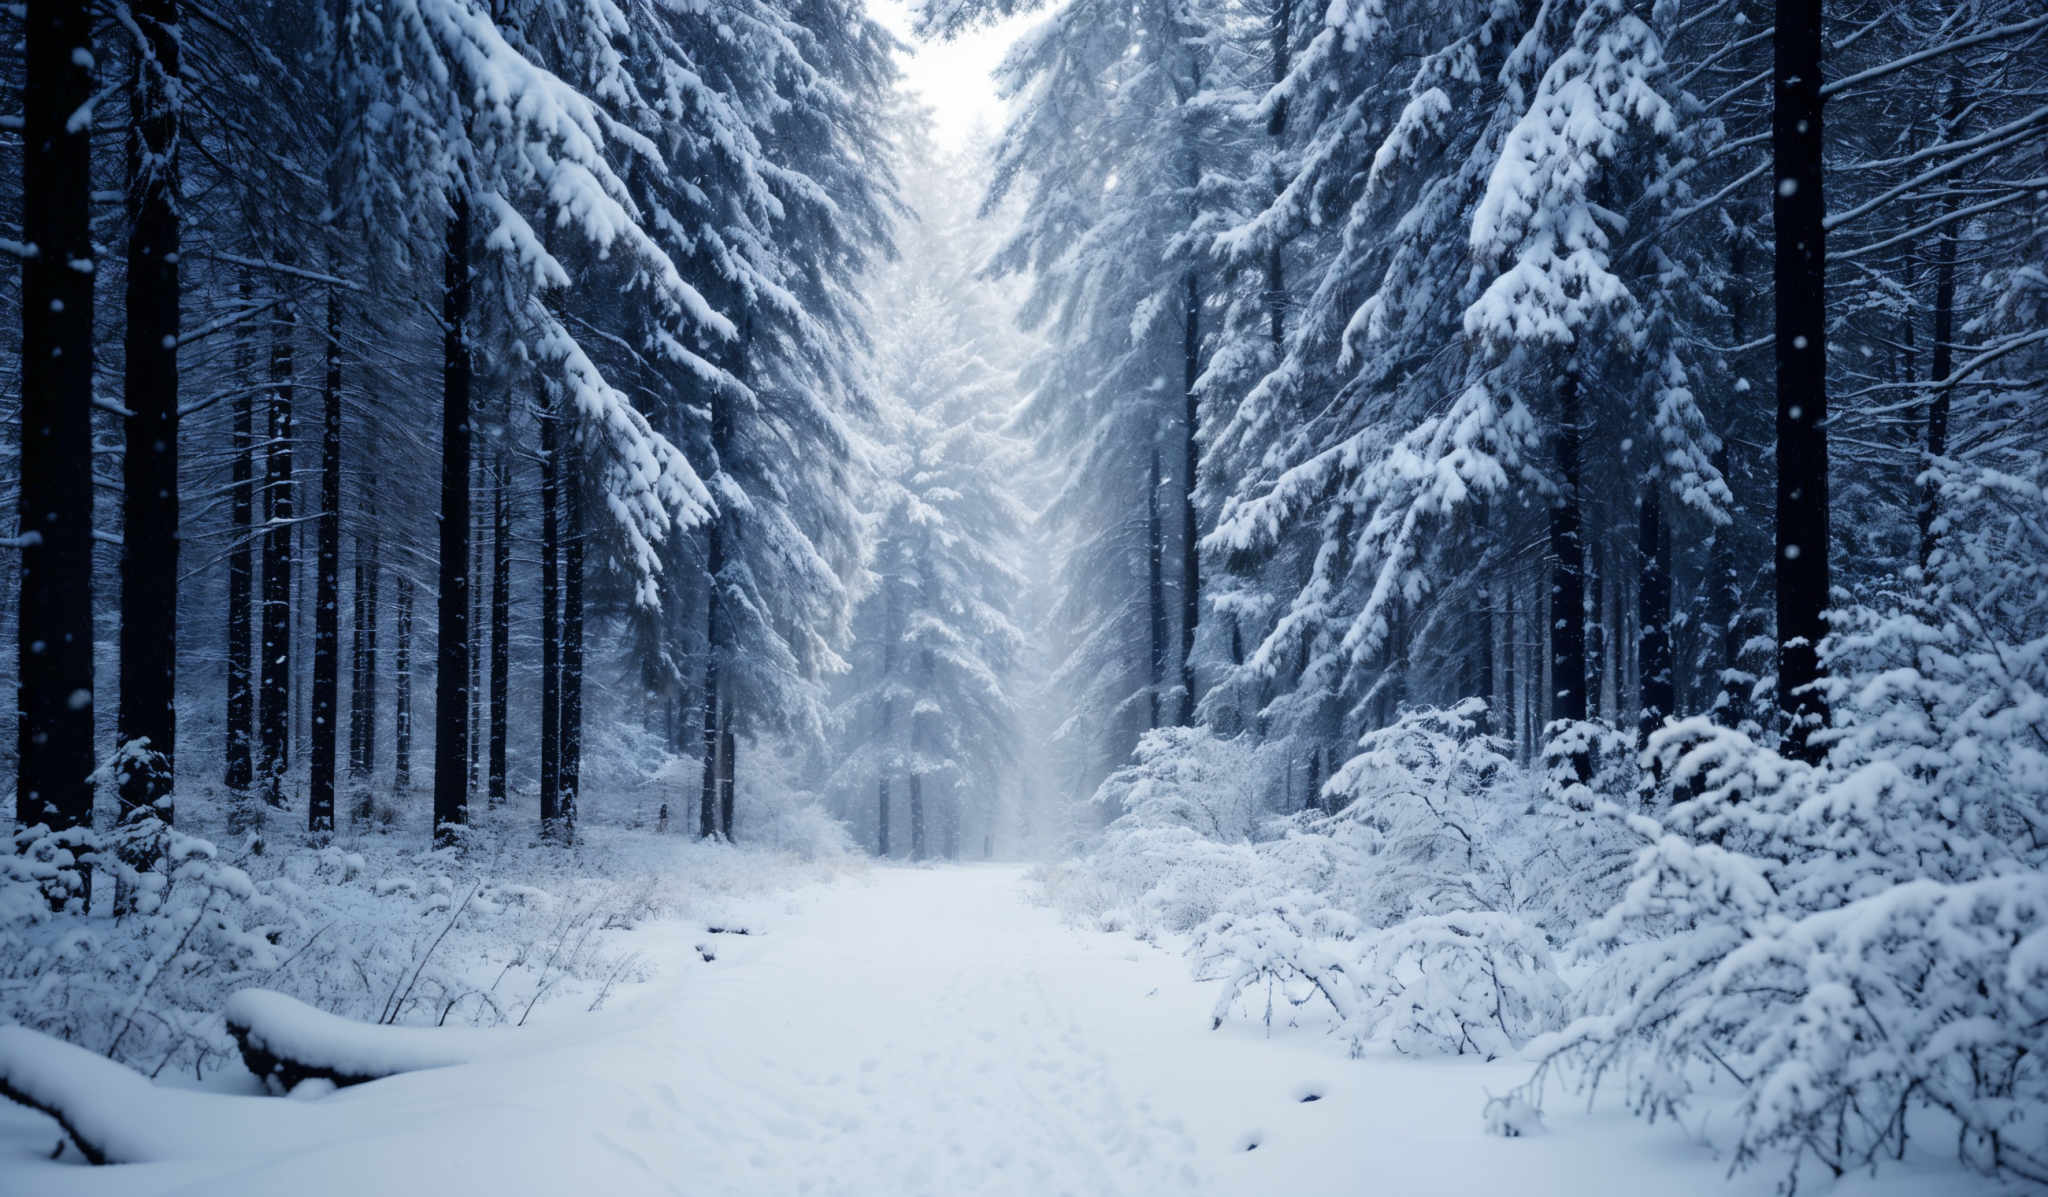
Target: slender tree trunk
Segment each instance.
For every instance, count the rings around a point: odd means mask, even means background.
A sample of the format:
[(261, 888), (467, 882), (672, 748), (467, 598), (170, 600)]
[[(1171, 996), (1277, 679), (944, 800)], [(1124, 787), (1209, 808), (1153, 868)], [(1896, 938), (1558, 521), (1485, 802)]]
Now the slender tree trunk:
[(1159, 497), (1161, 482), (1161, 456), (1155, 439), (1150, 458), (1147, 480), (1147, 560), (1148, 568), (1147, 595), (1150, 641), (1148, 680), (1149, 707), (1148, 728), (1161, 727), (1161, 694), (1166, 674), (1168, 620), (1163, 585), (1163, 531)]
[(1183, 726), (1193, 726), (1198, 698), (1193, 656), (1200, 612), (1200, 554), (1195, 495), (1199, 466), (1199, 407), (1195, 386), (1200, 372), (1200, 295), (1195, 274), (1191, 270), (1184, 277), (1184, 316), (1183, 347), (1184, 383), (1182, 496), (1181, 629), (1180, 657), (1182, 699), (1179, 722)]
[(885, 774), (878, 780), (877, 809), (877, 857), (885, 859), (890, 856), (890, 825), (891, 803), (890, 780)]
[[(363, 662), (363, 708), (361, 742), (362, 774), (366, 780), (374, 775), (377, 765), (377, 734), (378, 722), (377, 693), (379, 682), (379, 634), (381, 571), (377, 543), (373, 536), (368, 545), (369, 558), (364, 571), (365, 594), (363, 602), (363, 622), (359, 633)], [(363, 512), (364, 521), (374, 523), (377, 509), (373, 502), (365, 502)]]
[(402, 800), (412, 790), (411, 767), (412, 729), (412, 663), (414, 600), (414, 585), (408, 576), (401, 574), (396, 579), (394, 643), (394, 792)]
[(923, 775), (913, 767), (908, 778), (908, 806), (910, 822), (910, 858), (914, 861), (922, 861), (927, 857), (926, 840), (926, 824), (922, 790)]
[(1654, 482), (1644, 487), (1639, 504), (1639, 561), (1637, 645), (1640, 701), (1639, 726), (1641, 743), (1647, 747), (1649, 735), (1663, 725), (1665, 718), (1676, 712), (1670, 629), (1672, 614), (1670, 544), (1663, 525), (1660, 487)]
[(1499, 692), (1495, 688), (1495, 650), (1494, 641), (1496, 633), (1492, 591), (1487, 586), (1479, 589), (1479, 660), (1478, 664), (1479, 684), (1478, 695), (1485, 701), (1486, 709), (1481, 728), (1490, 733), (1502, 725), (1496, 707)]
[(341, 303), (337, 289), (329, 289), (325, 373), (323, 391), (322, 496), (319, 516), (313, 665), (311, 781), (309, 790), (308, 829), (310, 833), (332, 833), (335, 828), (335, 797), (337, 766), (340, 526), (342, 431), (341, 373), (340, 355)]
[(542, 525), (541, 564), (541, 617), (542, 667), (539, 762), (540, 766), (540, 817), (543, 836), (554, 837), (559, 833), (560, 799), (561, 698), (560, 549), (560, 474), (558, 417), (552, 397), (546, 398), (539, 416), (540, 438)]
[(486, 489), (483, 455), (476, 451), (476, 437), (473, 421), (469, 485), (471, 509), (468, 573), (470, 639), (466, 656), (470, 730), (467, 765), (469, 791), (482, 788), (481, 752), (486, 738), (485, 696), (481, 680), (488, 632), (485, 613), (485, 594), (487, 583), (484, 558), (486, 507), (484, 500)]
[[(1953, 219), (1944, 221), (1937, 241), (1935, 298), (1930, 382), (1934, 389), (1927, 409), (1926, 444), (1928, 477), (1923, 484), (1918, 522), (1920, 537), (1919, 562), (1923, 572), (1930, 566), (1937, 541), (1935, 525), (1938, 512), (1939, 486), (1933, 471), (1947, 450), (1954, 364), (1953, 350), (1958, 246)], [(1963, 94), (1960, 79), (1951, 79), (1948, 119), (1943, 123), (1944, 138), (1955, 135), (1963, 113)], [(1951, 218), (1960, 202), (1952, 188), (1943, 195), (1942, 214)]]
[[(1284, 346), (1284, 318), (1286, 303), (1284, 262), (1281, 247), (1277, 243), (1268, 250), (1265, 279), (1269, 337), (1275, 364), (1282, 359)], [(1269, 83), (1277, 89), (1286, 80), (1291, 64), (1291, 33), (1294, 0), (1275, 0), (1269, 32)], [(1288, 103), (1283, 96), (1275, 105), (1269, 116), (1267, 130), (1277, 152), (1285, 135), (1289, 113)], [(1277, 198), (1284, 184), (1276, 164), (1272, 190)]]
[(285, 805), (284, 783), (289, 764), (292, 675), (292, 615), (291, 588), (294, 556), (293, 403), (295, 358), (296, 306), (288, 294), (283, 294), (275, 311), (271, 332), (264, 508), (266, 515), (263, 549), (263, 591), (258, 709), (260, 784), (265, 801), (274, 808)]
[[(878, 856), (885, 859), (890, 855), (891, 772), (894, 767), (893, 737), (895, 731), (893, 702), (885, 697), (881, 703), (877, 732), (878, 742), (883, 748), (878, 769)], [(881, 583), (884, 603), (880, 675), (886, 683), (893, 683), (898, 635), (895, 579), (885, 574)]]
[(444, 252), (444, 346), (442, 458), (435, 710), (434, 839), (438, 846), (454, 842), (454, 829), (467, 822), (469, 736), (469, 584), (471, 408), (471, 361), (467, 335), (470, 301), (470, 211), (467, 197), (459, 194), (453, 199)]
[(508, 699), (510, 659), (510, 463), (501, 449), (495, 464), (492, 551), (491, 645), (488, 780), (489, 803), (503, 805), (507, 797), (508, 753)]
[(736, 772), (737, 740), (731, 726), (733, 711), (730, 704), (722, 704), (721, 714), (726, 724), (721, 739), (719, 795), (720, 803), (720, 831), (729, 843), (734, 839), (734, 819), (736, 799)]
[(367, 621), (367, 573), (364, 538), (357, 536), (354, 541), (351, 594), (350, 681), (348, 771), (352, 783), (359, 783), (367, 772), (364, 751), (364, 721), (367, 697), (365, 677), (365, 625)]
[(26, 87), (23, 96), (23, 239), (36, 250), (22, 261), (21, 452), (17, 526), (21, 551), (18, 668), (17, 826), (63, 829), (92, 823), (94, 750), (92, 592), (92, 503), (93, 244), (90, 233), (90, 121), (71, 126), (73, 114), (87, 109), (92, 96), (91, 11), (76, 0), (28, 0), (25, 16)]
[(179, 72), (178, 0), (134, 0), (130, 13), (141, 36), (133, 95), (135, 177), (130, 188), (124, 375), (125, 420), (119, 742), (147, 741), (152, 757), (130, 763), (121, 794), (125, 813), (147, 809), (170, 821), (176, 741), (175, 681), (178, 634), (179, 483), (178, 347), (181, 295), (178, 260), (180, 229), (176, 200), (179, 108), (169, 86)]
[[(700, 787), (699, 838), (710, 838), (717, 835), (722, 775), (718, 760), (725, 714), (721, 709), (720, 659), (726, 648), (722, 590), (725, 565), (724, 525), (727, 516), (722, 511), (713, 515), (706, 528), (706, 588), (704, 648), (705, 655), (701, 721), (702, 778)], [(726, 399), (714, 388), (707, 396), (710, 407), (712, 448), (722, 471), (730, 430)]]
[(562, 738), (560, 806), (565, 842), (573, 842), (580, 798), (580, 770), (583, 724), (584, 656), (584, 571), (586, 530), (584, 489), (573, 470), (563, 494), (567, 527), (564, 559), (563, 636), (561, 703)]
[(1783, 717), (1783, 748), (1787, 755), (1817, 762), (1825, 753), (1813, 734), (1827, 724), (1828, 704), (1816, 685), (1822, 676), (1818, 650), (1825, 633), (1830, 584), (1830, 532), (1826, 365), (1825, 235), (1822, 163), (1823, 138), (1822, 59), (1823, 0), (1779, 0), (1774, 34), (1773, 115), (1777, 407), (1776, 568), (1777, 702)]
[(1502, 615), (1501, 691), (1502, 711), (1498, 725), (1509, 740), (1511, 753), (1519, 762), (1522, 742), (1521, 734), (1517, 631), (1515, 612), (1515, 586), (1512, 581), (1504, 588), (1504, 609)]
[(711, 838), (717, 834), (718, 790), (721, 775), (717, 759), (720, 746), (719, 655), (722, 632), (718, 574), (723, 570), (722, 537), (718, 522), (715, 517), (707, 532), (707, 595), (705, 619), (705, 654), (700, 747), (702, 767), (699, 808), (699, 838)]
[[(233, 538), (228, 561), (227, 651), (224, 782), (231, 795), (246, 796), (253, 785), (254, 647), (253, 614), (256, 537), (255, 521), (253, 400), (248, 387), (252, 364), (247, 336), (238, 336), (235, 347), (231, 483), (231, 521)], [(253, 292), (245, 276), (239, 289), (244, 311), (253, 304)]]
[[(1581, 536), (1583, 501), (1581, 478), (1580, 443), (1583, 414), (1580, 381), (1568, 366), (1559, 384), (1560, 415), (1555, 447), (1559, 494), (1552, 504), (1549, 525), (1551, 557), (1551, 683), (1553, 691), (1552, 719), (1563, 721), (1583, 721), (1586, 717), (1586, 654), (1584, 604), (1584, 566)], [(1590, 762), (1584, 762), (1580, 772), (1582, 781), (1590, 774)]]

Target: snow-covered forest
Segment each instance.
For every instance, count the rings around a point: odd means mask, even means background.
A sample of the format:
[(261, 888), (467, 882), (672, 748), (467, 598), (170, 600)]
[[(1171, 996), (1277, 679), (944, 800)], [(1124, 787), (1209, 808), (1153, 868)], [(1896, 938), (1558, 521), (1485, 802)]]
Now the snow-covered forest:
[(17, 700), (0, 779), (15, 797), (0, 860), (0, 1193), (1262, 1193), (1991, 1193), (2048, 1187), (2048, 12), (2038, 0), (21, 0), (0, 8), (0, 670)]

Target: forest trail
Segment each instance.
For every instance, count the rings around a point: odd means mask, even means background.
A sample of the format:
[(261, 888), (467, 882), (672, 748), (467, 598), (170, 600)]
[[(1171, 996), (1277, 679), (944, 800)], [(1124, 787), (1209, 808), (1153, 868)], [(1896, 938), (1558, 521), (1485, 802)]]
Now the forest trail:
[[(720, 935), (670, 921), (633, 931), (657, 978), (595, 1017), (571, 1013), (552, 1025), (576, 1032), (533, 1054), (396, 1077), (341, 1091), (310, 1104), (333, 1125), (315, 1151), (199, 1161), (112, 1168), (36, 1164), (28, 1179), (37, 1194), (528, 1194), (844, 1195), (848, 1197), (1145, 1197), (1178, 1193), (1266, 1195), (1639, 1194), (1652, 1174), (1659, 1192), (1741, 1197), (1773, 1191), (1767, 1170), (1725, 1178), (1725, 1165), (1681, 1127), (1644, 1128), (1616, 1110), (1587, 1115), (1574, 1100), (1558, 1100), (1558, 1133), (1508, 1141), (1482, 1132), (1481, 1103), (1528, 1075), (1521, 1062), (1350, 1060), (1326, 1034), (1235, 1021), (1207, 1030), (1214, 989), (1190, 978), (1184, 957), (1119, 934), (1076, 930), (1033, 901), (1019, 865), (872, 868), (755, 905)], [(1854, 1177), (1836, 1193), (1910, 1193), (1914, 1177), (1902, 1172), (1874, 1182)]]

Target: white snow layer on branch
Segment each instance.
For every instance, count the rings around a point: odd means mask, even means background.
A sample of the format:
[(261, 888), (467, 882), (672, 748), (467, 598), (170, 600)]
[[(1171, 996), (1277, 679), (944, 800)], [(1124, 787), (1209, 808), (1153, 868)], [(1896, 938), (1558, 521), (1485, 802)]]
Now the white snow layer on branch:
[(1465, 313), (1465, 330), (1470, 337), (1569, 344), (1577, 328), (1593, 315), (1629, 302), (1626, 286), (1610, 269), (1609, 229), (1621, 219), (1592, 200), (1603, 166), (1614, 159), (1626, 135), (1639, 126), (1665, 137), (1676, 131), (1674, 112), (1651, 81), (1662, 70), (1662, 44), (1648, 25), (1610, 0), (1587, 5), (1569, 45), (1546, 69), (1533, 102), (1510, 132), (1472, 219), (1470, 242), (1480, 262), (1507, 260), (1507, 265)]
[(558, 366), (571, 408), (582, 422), (584, 437), (604, 461), (604, 501), (621, 531), (636, 580), (635, 601), (650, 606), (658, 601), (659, 554), (656, 547), (669, 531), (694, 527), (711, 515), (713, 502), (701, 479), (682, 452), (652, 428), (626, 395), (607, 382), (582, 348), (537, 296), (529, 300), (529, 314), (540, 330), (534, 347), (542, 360)]

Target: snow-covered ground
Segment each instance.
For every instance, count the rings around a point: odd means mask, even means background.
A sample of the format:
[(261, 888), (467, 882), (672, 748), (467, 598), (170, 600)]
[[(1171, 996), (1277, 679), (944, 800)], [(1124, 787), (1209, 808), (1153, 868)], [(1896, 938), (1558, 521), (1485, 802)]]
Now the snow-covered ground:
[[(60, 1133), (52, 1121), (12, 1106), (0, 1111), (0, 1194), (278, 1193), (347, 1195), (423, 1193), (974, 1194), (1518, 1195), (1771, 1194), (1781, 1176), (1768, 1165), (1729, 1177), (1709, 1125), (1642, 1124), (1620, 1111), (1553, 1100), (1546, 1133), (1510, 1140), (1484, 1133), (1481, 1103), (1526, 1078), (1526, 1064), (1348, 1058), (1329, 1037), (1239, 1023), (1207, 1030), (1214, 988), (1190, 978), (1183, 957), (1118, 934), (1076, 930), (1032, 900), (1024, 871), (1014, 865), (871, 869), (747, 904), (743, 934), (705, 934), (702, 925), (653, 920), (632, 932), (653, 976), (595, 1015), (570, 1010), (532, 1029), (535, 1047), (436, 1071), (407, 1074), (308, 1099), (183, 1097), (172, 1116), (226, 1119), (246, 1128), (237, 1155), (102, 1168), (47, 1158)], [(1923, 1171), (1910, 1162), (1874, 1180), (1855, 1176), (1818, 1190), (1847, 1197), (1991, 1191), (1945, 1166)]]

